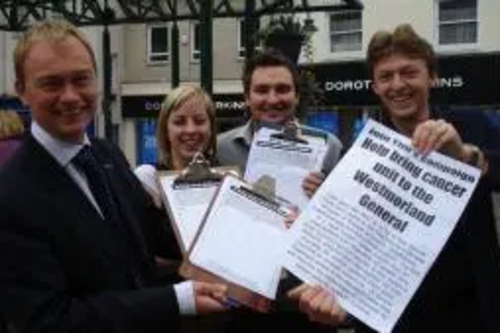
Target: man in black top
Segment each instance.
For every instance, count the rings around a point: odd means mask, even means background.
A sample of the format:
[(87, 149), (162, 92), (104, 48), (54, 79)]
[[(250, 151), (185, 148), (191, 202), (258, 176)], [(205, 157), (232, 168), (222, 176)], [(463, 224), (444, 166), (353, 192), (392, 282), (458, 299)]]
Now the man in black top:
[[(392, 32), (378, 31), (369, 42), (367, 61), (373, 81), (373, 89), (382, 102), (384, 123), (400, 133), (411, 138), (415, 149), (424, 154), (436, 150), (454, 159), (473, 165), (483, 171), (479, 184), (466, 208), (453, 233), (394, 328), (394, 332), (500, 332), (500, 254), (495, 229), (491, 193), (500, 189), (500, 129), (480, 111), (453, 111), (441, 112), (432, 109), (429, 103), (430, 92), (437, 79), (435, 54), (430, 44), (422, 38), (408, 25), (400, 25)], [(327, 294), (321, 288), (304, 287), (291, 293), (300, 300), (303, 311), (318, 321), (336, 325), (345, 318), (345, 314), (332, 297)]]

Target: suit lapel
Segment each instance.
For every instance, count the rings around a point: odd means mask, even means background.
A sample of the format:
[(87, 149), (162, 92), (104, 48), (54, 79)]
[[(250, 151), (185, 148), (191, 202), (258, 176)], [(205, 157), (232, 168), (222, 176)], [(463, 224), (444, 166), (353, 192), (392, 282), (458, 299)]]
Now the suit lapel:
[(34, 158), (27, 163), (32, 166), (32, 173), (37, 182), (53, 196), (57, 198), (61, 203), (61, 209), (66, 209), (80, 212), (82, 216), (88, 219), (98, 219), (101, 217), (89, 200), (88, 200), (83, 192), (60, 164), (35, 140), (32, 138), (28, 140), (26, 149), (30, 150), (27, 156)]
[(132, 244), (144, 256), (146, 256), (146, 248), (139, 225), (137, 223), (139, 217), (135, 215), (131, 205), (137, 204), (131, 201), (132, 195), (129, 191), (134, 190), (129, 187), (125, 186), (127, 183), (123, 172), (128, 171), (129, 167), (118, 163), (118, 159), (114, 156), (114, 152), (106, 147), (98, 141), (94, 141), (93, 144), (94, 150), (96, 157), (102, 166), (106, 177), (108, 179), (110, 188), (119, 211), (119, 217), (120, 221), (118, 221), (126, 231)]
[(102, 255), (116, 259), (122, 256), (120, 240), (116, 232), (108, 222), (104, 221), (93, 205), (63, 167), (33, 138), (29, 138), (26, 143), (27, 157), (27, 164), (30, 169), (28, 174), (33, 176), (32, 182), (40, 184), (40, 190), (50, 197), (50, 201), (55, 203), (62, 216), (69, 217), (63, 221), (72, 221), (71, 224), (65, 223), (60, 227), (68, 229), (75, 237), (82, 239), (89, 239), (93, 240), (93, 248), (100, 251)]

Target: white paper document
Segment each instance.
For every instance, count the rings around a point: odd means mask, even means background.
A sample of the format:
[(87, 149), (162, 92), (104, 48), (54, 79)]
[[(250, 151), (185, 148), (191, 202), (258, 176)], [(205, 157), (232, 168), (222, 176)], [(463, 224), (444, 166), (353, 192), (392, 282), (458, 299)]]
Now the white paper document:
[(262, 128), (255, 134), (251, 147), (244, 177), (246, 181), (251, 183), (256, 182), (262, 175), (268, 175), (274, 178), (276, 182), (276, 195), (286, 200), (302, 209), (306, 205), (309, 200), (302, 189), (302, 182), (307, 175), (313, 171), (320, 171), (327, 150), (327, 146), (325, 140), (321, 138), (311, 137), (300, 137), (307, 141), (307, 143), (300, 143), (272, 137), (273, 133), (280, 133), (276, 130), (267, 128)]
[(283, 254), (286, 228), (284, 222), (286, 212), (273, 202), (255, 195), (248, 184), (232, 176), (226, 176), (224, 180), (190, 252), (189, 261), (194, 265), (204, 269), (230, 282), (248, 289), (270, 299), (275, 298), (281, 272), (279, 261)]
[(399, 318), (453, 230), (480, 177), (480, 171), (435, 152), (424, 157), (413, 150), (409, 139), (371, 120), (365, 126), (352, 147), (327, 178), (304, 211), (295, 222), (287, 235), (287, 249), (284, 259), (284, 267), (306, 282), (320, 284), (333, 292), (347, 311), (379, 332), (390, 332)]
[(170, 174), (159, 177), (160, 185), (166, 197), (168, 208), (171, 214), (180, 237), (182, 241), (181, 245), (183, 252), (187, 252), (199, 228), (203, 218), (220, 183), (210, 183), (188, 184), (174, 186), (174, 182), (179, 174)]

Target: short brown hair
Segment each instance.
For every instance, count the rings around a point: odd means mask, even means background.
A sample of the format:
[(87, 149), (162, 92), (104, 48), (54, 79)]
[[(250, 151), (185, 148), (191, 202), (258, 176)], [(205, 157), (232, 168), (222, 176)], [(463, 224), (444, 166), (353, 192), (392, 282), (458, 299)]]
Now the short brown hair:
[(180, 107), (188, 100), (192, 98), (201, 98), (204, 103), (210, 121), (211, 135), (207, 149), (204, 153), (204, 157), (212, 164), (215, 162), (216, 154), (216, 130), (215, 109), (212, 101), (209, 95), (200, 87), (192, 85), (183, 85), (176, 88), (169, 93), (164, 100), (158, 117), (157, 131), (158, 161), (161, 166), (170, 168), (172, 167), (171, 152), (171, 148), (172, 148), (168, 139), (168, 121), (174, 110)]
[(0, 110), (0, 140), (5, 140), (21, 136), (24, 132), (24, 124), (20, 116), (17, 112), (8, 110)]
[(371, 77), (376, 65), (380, 60), (392, 54), (401, 54), (414, 59), (420, 59), (424, 60), (430, 75), (436, 74), (437, 70), (437, 63), (435, 53), (430, 43), (416, 33), (412, 27), (408, 24), (403, 24), (396, 27), (393, 33), (384, 30), (380, 30), (374, 34), (368, 46), (367, 55), (367, 63)]
[(269, 48), (251, 58), (246, 61), (244, 66), (242, 78), (244, 90), (245, 95), (248, 95), (250, 91), (251, 82), (254, 71), (258, 68), (267, 67), (284, 67), (289, 70), (293, 79), (294, 87), (297, 94), (299, 94), (300, 79), (300, 75), (296, 65), (289, 59), (279, 51), (275, 49)]
[(14, 68), (17, 82), (24, 86), (24, 72), (23, 70), (24, 62), (32, 46), (36, 43), (43, 40), (50, 41), (58, 41), (71, 36), (74, 37), (82, 43), (89, 53), (91, 57), (94, 69), (97, 70), (95, 55), (90, 43), (84, 34), (76, 27), (68, 21), (62, 20), (46, 20), (32, 26), (27, 32), (22, 35), (15, 48), (14, 53)]

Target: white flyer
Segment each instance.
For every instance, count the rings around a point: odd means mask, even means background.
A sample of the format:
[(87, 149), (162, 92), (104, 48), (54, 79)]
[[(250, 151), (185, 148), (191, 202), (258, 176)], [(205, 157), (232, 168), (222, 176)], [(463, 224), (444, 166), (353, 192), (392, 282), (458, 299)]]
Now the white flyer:
[(409, 139), (370, 119), (355, 143), (325, 181), (307, 207), (295, 222), (287, 235), (287, 249), (283, 266), (306, 282), (320, 284), (333, 292), (347, 311), (377, 331), (390, 332), (445, 244), (467, 204), (480, 176), (479, 170), (435, 152), (425, 156), (415, 152)]

